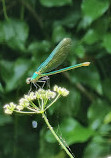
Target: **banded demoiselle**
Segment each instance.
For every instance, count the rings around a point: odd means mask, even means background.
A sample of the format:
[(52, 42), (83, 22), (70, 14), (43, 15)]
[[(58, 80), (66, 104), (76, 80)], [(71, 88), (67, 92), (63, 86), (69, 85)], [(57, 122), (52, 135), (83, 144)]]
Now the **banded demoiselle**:
[(89, 66), (90, 62), (85, 62), (78, 64), (63, 68), (64, 69), (61, 69), (53, 71), (52, 70), (56, 68), (60, 65), (61, 65), (68, 55), (70, 51), (71, 45), (71, 39), (69, 38), (64, 38), (55, 48), (49, 56), (37, 69), (33, 74), (32, 77), (26, 79), (26, 82), (27, 84), (39, 82), (45, 82), (49, 79), (48, 76), (52, 75), (66, 71), (76, 68), (84, 66)]

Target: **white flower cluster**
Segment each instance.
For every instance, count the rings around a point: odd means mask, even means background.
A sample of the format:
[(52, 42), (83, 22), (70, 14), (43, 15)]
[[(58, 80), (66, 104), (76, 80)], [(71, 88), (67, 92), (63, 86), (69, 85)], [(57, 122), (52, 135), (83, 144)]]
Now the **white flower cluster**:
[(15, 105), (12, 101), (11, 103), (4, 105), (4, 107), (5, 113), (10, 114), (12, 114), (16, 106), (16, 103)]
[(39, 89), (40, 90), (33, 92), (29, 92), (31, 93), (27, 95), (23, 95), (25, 96), (19, 100), (19, 104), (17, 105), (12, 102), (8, 104), (4, 105), (4, 112), (8, 114), (12, 114), (14, 110), (17, 112), (18, 112), (24, 109), (24, 108), (36, 110), (38, 109), (40, 113), (40, 109), (41, 111), (40, 107), (38, 108), (33, 102), (34, 100), (38, 100), (39, 106), (41, 101), (42, 103), (43, 105), (44, 102), (44, 105), (41, 106), (44, 107), (45, 107), (47, 102), (48, 102), (48, 100), (54, 99), (57, 95), (57, 93), (60, 97), (60, 95), (65, 96), (67, 96), (69, 93), (69, 91), (64, 88), (58, 87), (57, 85), (55, 86), (54, 87), (54, 91), (49, 90)]
[(59, 94), (63, 96), (66, 96), (70, 93), (69, 92), (67, 89), (59, 87), (56, 85), (54, 87), (54, 91), (55, 91)]
[(39, 89), (39, 90), (35, 92), (36, 98), (39, 99), (50, 99), (53, 98), (51, 99), (55, 98), (56, 94), (55, 92), (49, 90)]

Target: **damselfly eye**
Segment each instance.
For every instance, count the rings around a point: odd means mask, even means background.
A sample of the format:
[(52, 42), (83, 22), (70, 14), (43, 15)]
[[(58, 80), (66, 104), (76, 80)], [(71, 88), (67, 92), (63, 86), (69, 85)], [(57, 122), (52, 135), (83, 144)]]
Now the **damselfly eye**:
[(26, 81), (27, 84), (30, 84), (31, 82), (31, 78), (27, 78)]

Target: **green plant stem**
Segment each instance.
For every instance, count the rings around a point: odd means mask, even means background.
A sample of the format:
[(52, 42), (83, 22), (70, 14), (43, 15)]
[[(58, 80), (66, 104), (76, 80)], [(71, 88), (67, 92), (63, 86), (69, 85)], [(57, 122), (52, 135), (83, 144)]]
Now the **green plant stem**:
[(29, 107), (26, 108), (29, 109), (29, 110), (34, 112), (35, 113), (40, 113), (40, 111), (33, 109)]
[(60, 96), (60, 94), (58, 94), (56, 98), (50, 103), (52, 104), (50, 104), (46, 107), (44, 111), (46, 110), (56, 102)]
[(21, 7), (20, 18), (22, 20), (24, 20), (24, 11), (25, 9), (22, 3)]
[(20, 0), (22, 4), (26, 7), (33, 16), (39, 25), (42, 30), (43, 26), (43, 23), (40, 17), (41, 16), (37, 14), (37, 12), (32, 8), (34, 7), (30, 7), (32, 6), (26, 1)]
[(37, 114), (37, 112), (28, 112), (22, 111), (14, 110), (15, 112), (25, 114)]
[(8, 18), (6, 9), (5, 0), (2, 0), (3, 10), (5, 19), (8, 20), (10, 19)]
[(34, 111), (39, 110), (40, 110), (31, 100), (30, 103), (36, 110)]
[(61, 146), (69, 156), (70, 158), (74, 158), (72, 155), (62, 142), (53, 129), (48, 120), (44, 113), (42, 113), (42, 116), (45, 121), (45, 122), (52, 133)]

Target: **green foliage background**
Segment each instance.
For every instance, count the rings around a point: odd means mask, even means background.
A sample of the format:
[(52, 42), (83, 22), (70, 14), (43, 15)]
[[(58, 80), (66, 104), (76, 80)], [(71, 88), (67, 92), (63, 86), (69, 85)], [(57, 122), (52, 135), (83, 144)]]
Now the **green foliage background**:
[[(7, 116), (3, 111), (3, 105), (12, 101), (16, 103), (23, 94), (27, 94), (30, 88), (25, 81), (48, 56), (60, 40), (66, 37), (70, 37), (72, 40), (72, 47), (71, 52), (66, 61), (61, 67), (67, 66), (86, 61), (91, 61), (91, 65), (88, 67), (79, 68), (66, 73), (51, 76), (51, 89), (55, 84), (67, 88), (70, 92), (69, 97), (59, 99), (55, 105), (48, 110), (47, 115), (49, 121), (55, 129), (56, 133), (69, 145), (76, 158), (107, 158), (108, 155), (111, 155), (111, 123), (111, 60), (111, 2), (107, 0), (38, 0), (16, 0), (7, 1), (1, 0), (0, 3), (0, 158), (65, 158), (67, 157), (65, 153), (60, 147), (51, 134), (40, 116), (26, 116), (14, 114), (13, 116)], [(34, 119), (38, 124), (37, 128), (32, 128), (32, 122)]]

